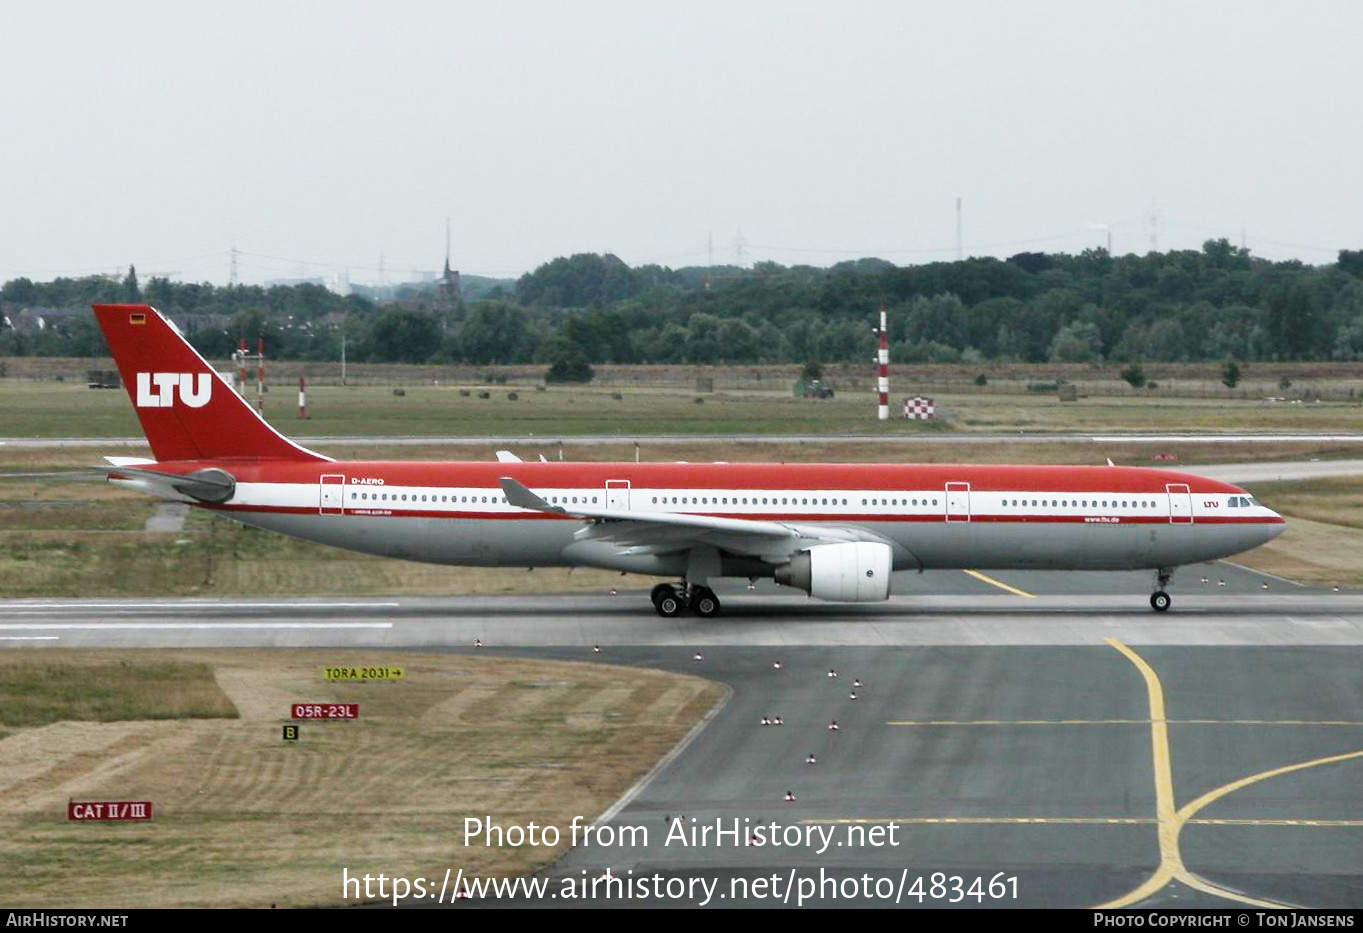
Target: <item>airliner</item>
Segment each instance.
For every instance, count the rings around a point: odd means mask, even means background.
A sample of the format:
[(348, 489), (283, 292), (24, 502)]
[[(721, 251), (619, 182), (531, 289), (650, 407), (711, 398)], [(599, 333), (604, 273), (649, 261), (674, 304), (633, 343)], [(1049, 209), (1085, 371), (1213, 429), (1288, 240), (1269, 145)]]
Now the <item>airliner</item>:
[(1153, 570), (1151, 608), (1162, 613), (1172, 605), (1166, 588), (1177, 566), (1232, 556), (1272, 540), (1285, 529), (1284, 519), (1237, 486), (1187, 473), (1152, 468), (1002, 465), (526, 462), (505, 451), (493, 462), (339, 461), (304, 448), (275, 431), (194, 349), (169, 319), (147, 305), (105, 304), (92, 306), (155, 457), (106, 457), (110, 483), (215, 512), (241, 523), (344, 549), (408, 560), (450, 565), (599, 568), (668, 578), (650, 593), (658, 615), (715, 617), (722, 609), (711, 583), (722, 577), (766, 578), (826, 601), (861, 602), (888, 600), (894, 571), (940, 569), (1003, 570)]

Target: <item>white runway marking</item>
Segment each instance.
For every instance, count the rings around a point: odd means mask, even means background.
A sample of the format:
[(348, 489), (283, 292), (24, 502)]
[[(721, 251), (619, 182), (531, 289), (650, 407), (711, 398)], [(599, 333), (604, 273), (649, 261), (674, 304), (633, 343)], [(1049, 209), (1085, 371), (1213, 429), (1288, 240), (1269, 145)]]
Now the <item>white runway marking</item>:
[(87, 609), (161, 609), (170, 610), (193, 609), (339, 609), (394, 608), (401, 605), (397, 601), (379, 602), (192, 602), (167, 601), (145, 602), (99, 602), (83, 601), (61, 602), (43, 602), (36, 601), (0, 605), (0, 612), (20, 612), (32, 610)]
[(60, 636), (0, 636), (0, 640), (9, 641), (36, 641), (59, 640)]
[(279, 622), (167, 623), (108, 622), (104, 623), (0, 623), (0, 630), (40, 631), (61, 630), (81, 630), (94, 631), (117, 630), (234, 630), (239, 629), (262, 630), (289, 630), (392, 629), (393, 622), (314, 623), (302, 622), (297, 623)]

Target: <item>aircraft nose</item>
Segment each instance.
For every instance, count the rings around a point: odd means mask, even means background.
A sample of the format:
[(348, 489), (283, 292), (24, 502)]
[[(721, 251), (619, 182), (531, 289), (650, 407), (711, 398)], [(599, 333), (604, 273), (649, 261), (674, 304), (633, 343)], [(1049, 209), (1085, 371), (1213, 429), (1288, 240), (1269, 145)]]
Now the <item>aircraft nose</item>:
[(1261, 525), (1262, 535), (1262, 543), (1266, 543), (1276, 538), (1286, 530), (1287, 526), (1284, 518), (1273, 510), (1265, 510), (1269, 512), (1269, 518)]

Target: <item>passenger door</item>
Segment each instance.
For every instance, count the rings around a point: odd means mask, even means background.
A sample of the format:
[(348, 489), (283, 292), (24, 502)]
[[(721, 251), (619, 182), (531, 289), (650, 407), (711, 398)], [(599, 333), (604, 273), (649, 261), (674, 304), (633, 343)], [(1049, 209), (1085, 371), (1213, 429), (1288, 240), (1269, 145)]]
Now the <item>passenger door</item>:
[(1169, 496), (1169, 515), (1171, 524), (1192, 524), (1194, 520), (1192, 510), (1192, 499), (1189, 486), (1185, 484), (1167, 484), (1166, 488)]
[(320, 478), (320, 486), (319, 513), (324, 514), (343, 514), (344, 508), (345, 476), (340, 474), (323, 474)]

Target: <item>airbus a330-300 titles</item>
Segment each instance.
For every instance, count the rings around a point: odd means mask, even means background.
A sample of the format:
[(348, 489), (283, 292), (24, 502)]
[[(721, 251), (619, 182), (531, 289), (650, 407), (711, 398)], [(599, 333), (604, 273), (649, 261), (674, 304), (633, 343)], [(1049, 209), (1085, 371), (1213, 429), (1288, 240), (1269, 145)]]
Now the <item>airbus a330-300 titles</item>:
[(239, 396), (157, 310), (145, 305), (95, 305), (96, 313), (155, 458), (107, 457), (110, 482), (217, 512), (239, 522), (332, 546), (395, 558), (449, 565), (594, 567), (675, 579), (652, 589), (658, 614), (715, 616), (721, 608), (710, 582), (720, 577), (770, 578), (825, 601), (887, 600), (893, 571), (935, 569), (1154, 570), (1152, 608), (1169, 609), (1166, 587), (1176, 566), (1222, 558), (1256, 547), (1282, 533), (1284, 520), (1239, 487), (1191, 474), (1148, 468), (1068, 466), (524, 462), (506, 453), (496, 462), (337, 461), (299, 446), (276, 431)]

